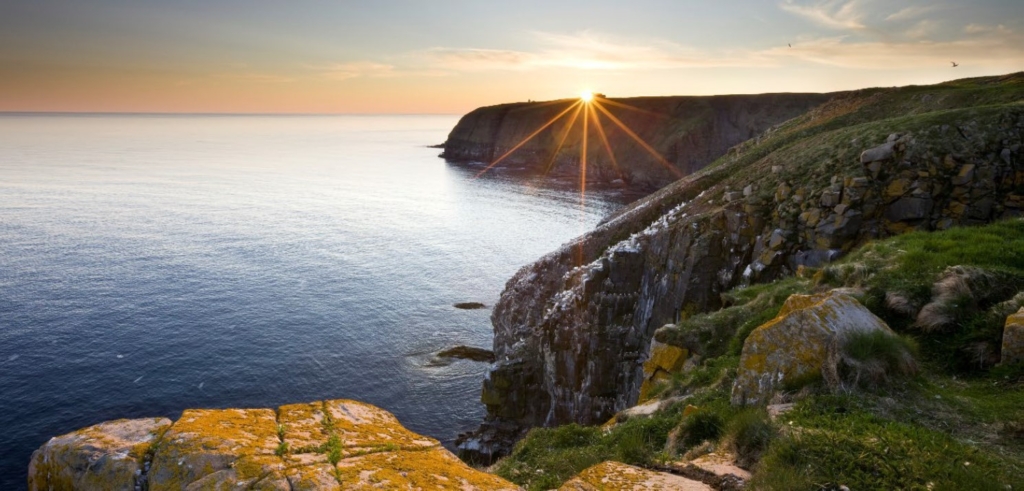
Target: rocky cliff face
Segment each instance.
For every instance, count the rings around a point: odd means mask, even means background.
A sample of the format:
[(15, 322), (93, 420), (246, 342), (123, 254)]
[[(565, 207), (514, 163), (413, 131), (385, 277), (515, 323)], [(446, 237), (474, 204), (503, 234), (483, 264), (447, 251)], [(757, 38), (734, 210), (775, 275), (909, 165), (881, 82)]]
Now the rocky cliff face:
[[(664, 157), (674, 167), (670, 171), (598, 109), (589, 109), (594, 115), (589, 118), (587, 171), (589, 181), (610, 182), (620, 179), (635, 188), (656, 189), (702, 168), (734, 145), (754, 137), (775, 125), (797, 116), (826, 101), (829, 96), (822, 94), (768, 94), (706, 97), (658, 97), (615, 99), (598, 99), (599, 103)], [(444, 145), (442, 157), (453, 162), (493, 162), (577, 101), (567, 100), (543, 103), (516, 103), (480, 108), (464, 116), (452, 131)], [(580, 151), (582, 144), (582, 112), (571, 129), (574, 108), (512, 154), (498, 165), (531, 173), (578, 178), (580, 170)], [(615, 154), (615, 163), (610, 157), (594, 123), (594, 118), (598, 119)], [(564, 145), (556, 152), (564, 135)]]
[(469, 456), (487, 457), (507, 452), (510, 443), (527, 428), (568, 423), (599, 424), (636, 401), (654, 329), (683, 316), (721, 306), (720, 292), (744, 283), (773, 280), (803, 265), (820, 265), (869, 240), (912, 230), (934, 230), (1020, 215), (1024, 206), (1024, 104), (1024, 74), (1005, 77), (962, 81), (935, 86), (861, 91), (841, 96), (757, 139), (734, 149), (705, 170), (677, 182), (629, 207), (586, 235), (520, 270), (508, 283), (493, 313), (495, 363), (484, 381), (482, 396), (489, 413), (480, 430), (463, 438), (461, 449)]
[(29, 469), (28, 490), (180, 490), (233, 489), (276, 490), (405, 489), (510, 490), (520, 488), (500, 478), (468, 467), (434, 440), (406, 430), (393, 415), (373, 406), (348, 399), (281, 406), (277, 409), (186, 410), (176, 423), (164, 418), (110, 421), (51, 439), (33, 454)]

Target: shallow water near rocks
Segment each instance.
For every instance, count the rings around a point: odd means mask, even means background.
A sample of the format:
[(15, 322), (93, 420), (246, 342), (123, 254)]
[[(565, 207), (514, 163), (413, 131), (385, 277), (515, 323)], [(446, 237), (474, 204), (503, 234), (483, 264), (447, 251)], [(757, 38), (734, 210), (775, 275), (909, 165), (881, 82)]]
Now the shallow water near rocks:
[(435, 351), (459, 344), (490, 348), (490, 309), (459, 310), (453, 304), (474, 301), (493, 306), (504, 284), (518, 268), (588, 230), (619, 206), (611, 196), (589, 195), (583, 207), (574, 192), (539, 188), (501, 177), (474, 179), (474, 170), (446, 165), (428, 145), (444, 141), (457, 116), (218, 116), (0, 115), (0, 417), (4, 446), (0, 466), (0, 489), (23, 489), (30, 453), (52, 436), (109, 419), (177, 415), (189, 407), (265, 407), (330, 398), (359, 399), (391, 411), (410, 429), (448, 442), (483, 418), (478, 389), (486, 364), (459, 360), (446, 365), (431, 363)]

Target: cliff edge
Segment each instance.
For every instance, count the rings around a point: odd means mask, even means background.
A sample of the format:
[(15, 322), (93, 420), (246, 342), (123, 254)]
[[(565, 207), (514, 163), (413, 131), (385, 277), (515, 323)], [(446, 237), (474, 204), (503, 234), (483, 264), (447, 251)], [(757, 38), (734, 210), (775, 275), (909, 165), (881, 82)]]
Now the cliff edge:
[(830, 101), (734, 149), (704, 169), (632, 204), (588, 233), (520, 270), (507, 284), (493, 313), (495, 363), (483, 382), (482, 399), (489, 413), (480, 430), (462, 437), (460, 449), (467, 456), (486, 460), (507, 453), (528, 428), (572, 423), (599, 424), (637, 401), (654, 332), (659, 326), (723, 306), (722, 293), (739, 285), (768, 281), (791, 274), (800, 267), (818, 267), (869, 241), (914, 230), (940, 230), (1021, 215), (1024, 206), (1024, 73), (923, 86), (863, 90), (835, 95)]
[[(514, 169), (521, 173), (579, 179), (581, 146), (583, 141), (582, 119), (588, 119), (587, 160), (587, 176), (589, 182), (610, 183), (617, 181), (637, 189), (654, 190), (701, 169), (734, 145), (755, 137), (773, 126), (795, 117), (828, 100), (829, 94), (787, 94), (739, 95), (700, 97), (648, 97), (613, 99), (598, 98), (587, 109), (574, 117), (576, 100), (506, 104), (479, 108), (465, 115), (452, 130), (443, 146), (442, 157), (451, 162), (491, 164), (554, 118), (558, 120), (518, 148), (498, 165), (498, 169)], [(667, 167), (621, 128), (611, 117), (595, 107), (597, 103), (662, 156), (672, 168)], [(603, 131), (608, 143), (607, 148), (597, 126)], [(614, 162), (608, 153), (609, 147), (614, 151)]]

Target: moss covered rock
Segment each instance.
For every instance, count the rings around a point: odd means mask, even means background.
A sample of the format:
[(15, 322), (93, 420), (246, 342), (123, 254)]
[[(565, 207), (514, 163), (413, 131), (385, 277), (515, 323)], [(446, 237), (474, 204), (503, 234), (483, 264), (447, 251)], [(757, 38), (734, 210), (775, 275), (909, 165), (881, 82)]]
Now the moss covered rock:
[(867, 332), (879, 330), (895, 335), (886, 324), (851, 296), (835, 291), (814, 295), (793, 295), (788, 298), (777, 317), (755, 329), (746, 339), (742, 349), (738, 374), (732, 390), (732, 403), (737, 405), (766, 403), (773, 393), (787, 385), (819, 375), (831, 344), (840, 337), (853, 332)]

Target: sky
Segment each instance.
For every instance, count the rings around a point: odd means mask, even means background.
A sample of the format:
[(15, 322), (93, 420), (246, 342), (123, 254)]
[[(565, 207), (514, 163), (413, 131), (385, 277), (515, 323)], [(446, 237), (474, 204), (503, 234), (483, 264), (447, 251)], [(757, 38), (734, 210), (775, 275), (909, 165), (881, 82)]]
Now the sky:
[(823, 92), (871, 87), (934, 83), (959, 78), (1024, 71), (1024, 0), (701, 0), (479, 1), (459, 0), (165, 0), (0, 0), (0, 111), (287, 113), (464, 113), (476, 107), (506, 102), (568, 98), (588, 89), (613, 97), (781, 92)]

